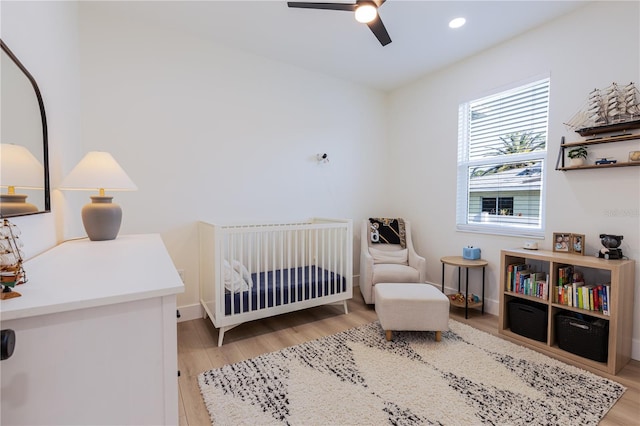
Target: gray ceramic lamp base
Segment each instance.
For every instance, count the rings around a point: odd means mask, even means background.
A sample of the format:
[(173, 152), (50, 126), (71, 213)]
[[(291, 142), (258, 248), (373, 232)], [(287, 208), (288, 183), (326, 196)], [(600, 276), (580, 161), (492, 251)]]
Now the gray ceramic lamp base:
[(95, 241), (99, 241), (112, 240), (116, 238), (120, 228), (122, 216), (122, 211), (119, 205), (112, 203), (113, 197), (107, 196), (91, 196), (92, 202), (86, 205), (82, 208), (82, 218), (85, 229), (90, 240)]
[(2, 194), (0, 197), (0, 213), (3, 217), (5, 216), (17, 214), (33, 213), (38, 211), (38, 207), (33, 204), (26, 202), (27, 195), (15, 194)]

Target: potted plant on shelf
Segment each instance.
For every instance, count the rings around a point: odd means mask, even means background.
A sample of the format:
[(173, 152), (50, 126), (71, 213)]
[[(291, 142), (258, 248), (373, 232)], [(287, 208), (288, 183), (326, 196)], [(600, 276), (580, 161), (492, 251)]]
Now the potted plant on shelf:
[(570, 166), (579, 166), (584, 165), (588, 154), (587, 148), (583, 146), (570, 149), (567, 154), (570, 159)]

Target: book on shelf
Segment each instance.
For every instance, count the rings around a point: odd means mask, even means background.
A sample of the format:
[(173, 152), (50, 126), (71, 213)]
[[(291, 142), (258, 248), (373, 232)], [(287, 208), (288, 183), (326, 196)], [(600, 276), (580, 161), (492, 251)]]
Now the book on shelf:
[(534, 295), (539, 298), (546, 300), (548, 300), (548, 274), (545, 272), (537, 272), (533, 274), (533, 280), (535, 284), (534, 291)]
[(575, 292), (572, 285), (566, 284), (562, 286), (557, 286), (553, 289), (555, 290), (554, 303), (557, 303), (571, 307), (574, 306), (575, 300)]
[(564, 286), (564, 285), (572, 283), (573, 279), (573, 266), (565, 266), (563, 267), (559, 267), (558, 270), (558, 281), (557, 285), (560, 286)]
[(598, 311), (596, 303), (596, 299), (597, 287), (596, 285), (588, 285), (584, 287), (586, 287), (588, 292), (588, 296), (589, 310), (594, 311)]
[(548, 281), (550, 276), (545, 272), (535, 272), (529, 264), (522, 263), (512, 264), (507, 266), (507, 277), (505, 285), (506, 290), (511, 292), (539, 298), (547, 300), (549, 292)]
[(603, 298), (602, 307), (603, 305), (602, 313), (606, 315), (610, 315), (609, 299), (610, 293), (610, 284), (605, 284), (604, 286), (603, 284), (603, 289), (602, 294)]
[(603, 293), (602, 295), (603, 289), (603, 285), (598, 285), (596, 289), (596, 294), (593, 296), (596, 297), (597, 295), (597, 310), (602, 312), (603, 310)]
[(516, 272), (516, 293), (524, 294), (528, 295), (529, 291), (531, 271), (528, 269)]
[(609, 315), (609, 307), (608, 303), (610, 292), (610, 284), (586, 284), (581, 281), (561, 286), (555, 286), (553, 289), (552, 301), (555, 303), (588, 311), (600, 312), (605, 315)]
[(590, 310), (590, 304), (589, 299), (590, 301), (589, 293), (589, 289), (586, 287), (582, 287), (581, 290), (581, 302), (580, 304), (582, 309), (589, 310)]
[(597, 296), (594, 294), (597, 294), (597, 286), (592, 284), (584, 285), (583, 298), (583, 308), (592, 311), (598, 311), (596, 303)]
[(583, 282), (575, 282), (573, 283), (572, 284), (572, 296), (571, 301), (573, 302), (569, 305), (571, 306), (581, 308), (583, 308), (583, 298), (582, 293), (583, 295), (582, 287), (586, 284)]
[(518, 282), (519, 284), (519, 278), (520, 272), (529, 269), (529, 265), (522, 263), (512, 264), (508, 265), (507, 272), (507, 290), (513, 292), (517, 292)]

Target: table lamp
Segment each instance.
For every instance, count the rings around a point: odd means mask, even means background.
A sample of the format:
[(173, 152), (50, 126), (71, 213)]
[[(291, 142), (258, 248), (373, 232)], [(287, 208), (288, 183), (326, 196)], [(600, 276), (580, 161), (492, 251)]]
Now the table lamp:
[(59, 189), (64, 190), (99, 190), (99, 195), (90, 196), (92, 202), (82, 207), (82, 218), (85, 229), (90, 240), (97, 241), (112, 240), (116, 238), (121, 225), (122, 213), (120, 206), (112, 202), (113, 196), (105, 196), (105, 190), (114, 191), (137, 190), (136, 186), (112, 156), (106, 152), (88, 152), (63, 181)]
[(15, 194), (15, 188), (32, 189), (43, 189), (44, 175), (44, 167), (28, 149), (24, 146), (4, 143), (0, 144), (0, 187), (9, 189), (6, 194), (0, 194), (0, 213), (3, 216), (36, 212), (40, 210), (36, 205), (26, 202), (27, 195)]

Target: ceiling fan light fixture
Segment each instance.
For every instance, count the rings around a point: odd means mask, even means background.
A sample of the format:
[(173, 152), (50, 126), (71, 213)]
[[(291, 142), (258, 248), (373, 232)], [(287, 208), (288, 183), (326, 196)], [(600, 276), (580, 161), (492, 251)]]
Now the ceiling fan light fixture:
[(391, 43), (391, 39), (381, 18), (378, 14), (378, 8), (385, 3), (386, 0), (356, 0), (356, 3), (330, 2), (325, 2), (321, 3), (313, 2), (305, 2), (291, 1), (287, 2), (287, 6), (291, 8), (317, 9), (324, 10), (334, 10), (347, 11), (352, 13), (357, 21), (361, 23), (365, 23), (383, 47)]
[(355, 11), (355, 18), (358, 22), (363, 23), (368, 23), (374, 20), (377, 16), (377, 8), (370, 4), (364, 4), (357, 7)]

